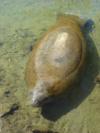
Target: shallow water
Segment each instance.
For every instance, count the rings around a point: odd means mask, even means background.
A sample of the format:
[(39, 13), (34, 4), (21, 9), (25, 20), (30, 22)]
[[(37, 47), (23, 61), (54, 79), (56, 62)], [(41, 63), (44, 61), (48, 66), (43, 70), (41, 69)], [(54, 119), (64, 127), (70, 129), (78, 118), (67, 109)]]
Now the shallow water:
[[(0, 133), (32, 133), (35, 129), (42, 130), (52, 130), (56, 132), (63, 133), (100, 133), (100, 84), (95, 82), (96, 77), (100, 69), (100, 58), (99, 60), (100, 52), (100, 1), (98, 0), (62, 0), (4, 0), (0, 0), (0, 114), (3, 118), (0, 118)], [(27, 105), (27, 98), (26, 100), (27, 93), (27, 89), (26, 84), (24, 79), (26, 62), (30, 54), (31, 49), (34, 44), (49, 27), (54, 24), (59, 13), (74, 14), (79, 16), (85, 20), (89, 19), (93, 21), (94, 27), (92, 31), (88, 33), (87, 37), (87, 45), (88, 49), (87, 53), (87, 63), (86, 70), (82, 79), (80, 85), (76, 85), (73, 92), (71, 92), (70, 96), (66, 98), (66, 95), (55, 100), (55, 102), (45, 106), (41, 109), (42, 108), (34, 108)]]

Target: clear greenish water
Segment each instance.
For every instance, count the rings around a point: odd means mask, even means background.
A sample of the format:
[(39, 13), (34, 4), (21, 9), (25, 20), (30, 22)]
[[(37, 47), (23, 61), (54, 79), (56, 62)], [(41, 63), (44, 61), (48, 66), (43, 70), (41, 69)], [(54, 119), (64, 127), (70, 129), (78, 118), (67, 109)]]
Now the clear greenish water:
[[(0, 0), (0, 115), (7, 114), (3, 118), (0, 118), (0, 133), (32, 133), (32, 131), (36, 129), (45, 130), (50, 130), (57, 131), (60, 133), (100, 133), (100, 84), (94, 82), (100, 68), (100, 58), (99, 60), (100, 52), (100, 0)], [(58, 13), (74, 14), (79, 16), (85, 20), (89, 19), (93, 20), (95, 28), (89, 34), (88, 43), (87, 68), (82, 81), (81, 80), (80, 86), (76, 86), (74, 91), (69, 99), (65, 97), (60, 99), (59, 102), (55, 100), (55, 103), (43, 108), (34, 108), (27, 105), (27, 98), (26, 100), (27, 93), (27, 89), (24, 78), (25, 72), (25, 68), (27, 60), (30, 54), (30, 49), (35, 43), (48, 28), (55, 23)], [(11, 113), (12, 109), (14, 113)]]

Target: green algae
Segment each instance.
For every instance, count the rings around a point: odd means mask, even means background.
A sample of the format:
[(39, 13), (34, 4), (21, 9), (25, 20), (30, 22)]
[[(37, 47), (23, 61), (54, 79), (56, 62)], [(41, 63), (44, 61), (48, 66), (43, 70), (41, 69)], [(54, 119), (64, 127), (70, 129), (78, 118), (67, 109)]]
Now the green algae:
[[(15, 104), (20, 107), (12, 113), (14, 114), (10, 114), (5, 117), (0, 118), (1, 129), (1, 133), (32, 133), (32, 131), (36, 129), (45, 130), (50, 130), (57, 131), (60, 133), (100, 133), (100, 125), (99, 127), (100, 119), (100, 85), (94, 82), (99, 70), (100, 66), (100, 58), (99, 60), (100, 52), (100, 44), (99, 46), (100, 38), (100, 12), (99, 10), (100, 4), (99, 0), (82, 0), (84, 1), (79, 0), (78, 2), (75, 0), (33, 0), (35, 1), (29, 0), (30, 1), (22, 0), (6, 0), (4, 1), (0, 0), (0, 62), (0, 116), (2, 116), (11, 110), (11, 109)], [(31, 48), (35, 43), (48, 28), (55, 23), (58, 13), (65, 13), (67, 14), (71, 13), (79, 16), (86, 20), (90, 19), (94, 21), (95, 28), (92, 31), (87, 38), (88, 45), (87, 58), (87, 62), (86, 71), (80, 83), (80, 85), (76, 85), (73, 92), (71, 92), (70, 97), (66, 97), (66, 95), (62, 98), (57, 99), (55, 102), (48, 105), (43, 108), (33, 108), (27, 104), (27, 99), (28, 89), (26, 85), (24, 77), (26, 64), (31, 51)], [(10, 92), (9, 96), (5, 95), (8, 90)]]

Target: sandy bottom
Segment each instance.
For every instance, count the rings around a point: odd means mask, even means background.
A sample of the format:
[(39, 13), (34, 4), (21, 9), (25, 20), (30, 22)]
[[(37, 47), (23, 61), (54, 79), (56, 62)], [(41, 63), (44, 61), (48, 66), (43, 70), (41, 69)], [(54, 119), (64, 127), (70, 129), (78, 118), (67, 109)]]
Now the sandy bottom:
[[(100, 64), (100, 58), (99, 60), (100, 52), (100, 0), (86, 0), (77, 2), (76, 0), (29, 0), (0, 0), (0, 117), (0, 133), (34, 133), (34, 129), (45, 130), (51, 130), (55, 132), (62, 133), (100, 133), (100, 82), (95, 82), (97, 76), (99, 72)], [(25, 71), (26, 63), (31, 52), (32, 47), (35, 43), (41, 36), (51, 25), (55, 23), (58, 13), (72, 13), (81, 17), (85, 20), (89, 19), (89, 24), (85, 25), (89, 32), (86, 37), (87, 39), (87, 62), (86, 69), (82, 78), (80, 84), (76, 85), (70, 93), (63, 96), (55, 100), (54, 102), (44, 106), (43, 108), (34, 108), (28, 105), (27, 98), (28, 89), (25, 82)]]

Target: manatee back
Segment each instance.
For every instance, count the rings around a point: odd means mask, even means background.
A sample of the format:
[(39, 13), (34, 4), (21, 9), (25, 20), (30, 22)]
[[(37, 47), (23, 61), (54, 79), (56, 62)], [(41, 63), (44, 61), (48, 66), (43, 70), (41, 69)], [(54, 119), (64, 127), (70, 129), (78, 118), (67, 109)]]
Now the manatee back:
[(82, 42), (82, 41), (76, 33), (75, 33), (69, 28), (63, 26), (63, 27), (56, 28), (52, 33), (47, 34), (45, 38), (41, 41), (41, 45), (39, 45), (36, 53), (35, 62), (35, 68), (37, 75), (38, 78), (41, 79), (45, 80), (50, 79), (59, 80), (67, 76), (75, 70), (80, 63), (81, 58)]

